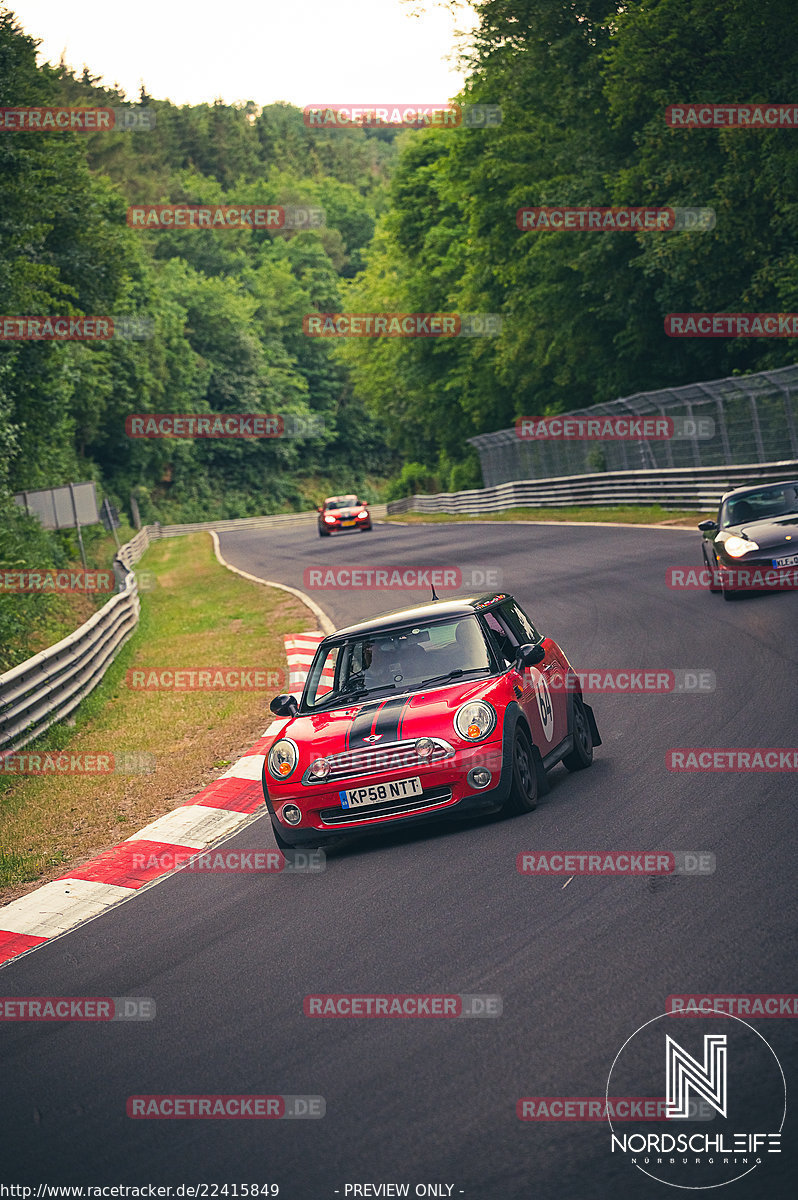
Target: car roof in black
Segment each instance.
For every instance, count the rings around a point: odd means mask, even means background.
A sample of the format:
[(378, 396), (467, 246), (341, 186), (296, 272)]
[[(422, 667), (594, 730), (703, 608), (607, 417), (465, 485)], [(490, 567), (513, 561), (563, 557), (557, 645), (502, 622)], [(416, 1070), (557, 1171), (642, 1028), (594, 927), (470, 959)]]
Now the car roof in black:
[(790, 485), (798, 488), (798, 480), (791, 478), (784, 479), (763, 481), (757, 484), (747, 485), (731, 489), (723, 494), (721, 498), (721, 504), (732, 497), (736, 498), (743, 498), (745, 495), (754, 493), (771, 488), (782, 487), (786, 485)]
[(378, 616), (337, 630), (324, 641), (331, 641), (361, 634), (382, 632), (398, 627), (439, 618), (465, 616), (488, 609), (501, 602), (512, 598), (508, 593), (489, 592), (480, 595), (426, 602), (420, 605), (411, 606), (385, 613)]

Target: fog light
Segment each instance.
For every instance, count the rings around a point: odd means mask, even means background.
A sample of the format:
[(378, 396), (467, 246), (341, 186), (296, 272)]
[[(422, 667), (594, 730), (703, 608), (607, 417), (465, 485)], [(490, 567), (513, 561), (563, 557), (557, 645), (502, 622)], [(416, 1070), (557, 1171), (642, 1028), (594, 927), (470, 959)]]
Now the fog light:
[(302, 815), (300, 810), (295, 805), (285, 805), (282, 810), (281, 816), (284, 821), (291, 825), (297, 825), (301, 821)]
[(322, 780), (326, 778), (330, 774), (331, 764), (327, 759), (319, 758), (312, 763), (310, 767), (310, 774), (315, 778)]
[(417, 756), (421, 759), (428, 759), (432, 756), (434, 749), (434, 743), (429, 737), (422, 737), (416, 741), (416, 750)]
[(485, 788), (491, 782), (492, 778), (491, 772), (486, 767), (475, 767), (470, 770), (467, 776), (467, 780), (470, 786), (479, 789)]

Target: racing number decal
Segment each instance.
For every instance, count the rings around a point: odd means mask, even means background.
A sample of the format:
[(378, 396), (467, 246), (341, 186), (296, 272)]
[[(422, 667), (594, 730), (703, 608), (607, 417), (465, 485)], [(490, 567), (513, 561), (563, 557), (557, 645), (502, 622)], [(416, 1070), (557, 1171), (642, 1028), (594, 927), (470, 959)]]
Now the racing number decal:
[(544, 736), (547, 741), (552, 741), (554, 726), (554, 717), (552, 701), (548, 685), (544, 676), (538, 672), (535, 682), (535, 692)]

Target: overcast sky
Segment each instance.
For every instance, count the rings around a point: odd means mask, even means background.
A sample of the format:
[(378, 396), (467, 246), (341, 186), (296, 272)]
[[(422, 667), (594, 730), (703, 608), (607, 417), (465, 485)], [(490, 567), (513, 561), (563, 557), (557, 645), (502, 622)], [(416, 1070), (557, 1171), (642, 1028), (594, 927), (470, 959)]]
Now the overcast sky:
[(130, 100), (135, 100), (142, 81), (150, 95), (179, 104), (211, 102), (219, 96), (227, 103), (250, 100), (262, 105), (282, 100), (301, 106), (317, 103), (431, 103), (452, 98), (463, 82), (455, 61), (455, 30), (471, 28), (476, 18), (466, 2), (457, 18), (431, 0), (276, 0), (194, 0), (188, 3), (171, 0), (128, 4), (106, 0), (6, 0), (28, 35), (41, 39), (40, 60), (58, 63), (63, 52), (67, 63), (80, 74), (84, 64), (107, 85), (120, 84)]

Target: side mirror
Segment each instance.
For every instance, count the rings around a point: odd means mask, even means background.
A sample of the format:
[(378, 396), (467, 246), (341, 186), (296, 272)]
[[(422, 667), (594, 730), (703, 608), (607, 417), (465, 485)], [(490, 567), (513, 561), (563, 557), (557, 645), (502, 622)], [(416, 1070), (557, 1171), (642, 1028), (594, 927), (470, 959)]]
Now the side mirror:
[(703, 532), (709, 532), (716, 531), (718, 528), (717, 522), (713, 519), (709, 519), (698, 523), (697, 529)]
[(296, 716), (299, 707), (296, 699), (293, 695), (287, 694), (281, 694), (276, 697), (270, 702), (269, 707), (270, 711), (275, 715), (279, 717), (292, 717)]
[(519, 646), (516, 655), (516, 661), (522, 668), (535, 665), (542, 661), (545, 657), (545, 651), (541, 644), (535, 644), (527, 643)]

